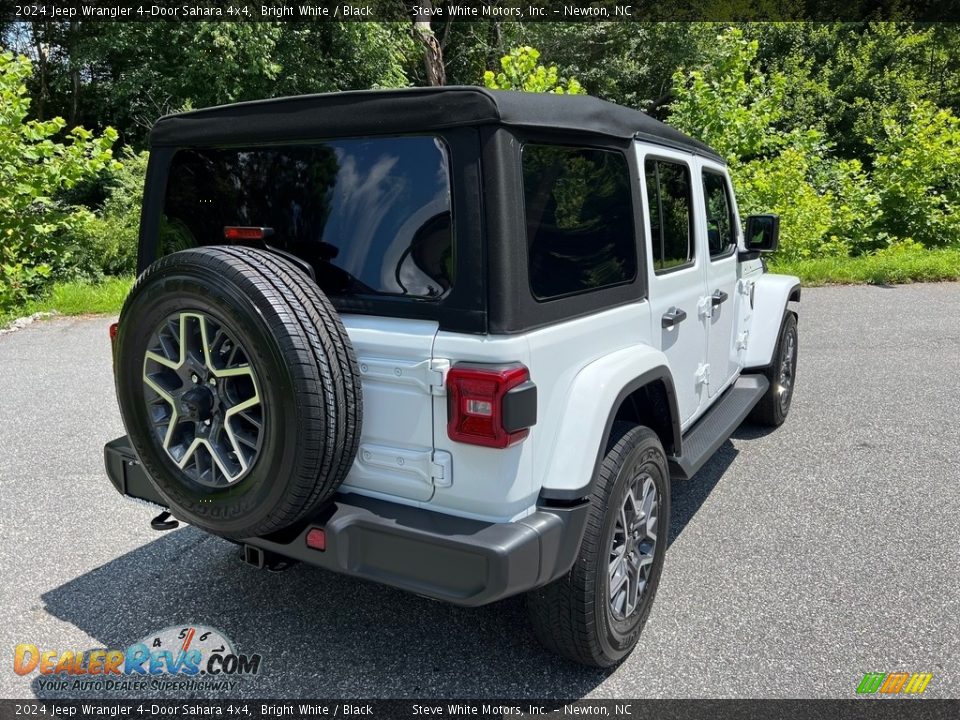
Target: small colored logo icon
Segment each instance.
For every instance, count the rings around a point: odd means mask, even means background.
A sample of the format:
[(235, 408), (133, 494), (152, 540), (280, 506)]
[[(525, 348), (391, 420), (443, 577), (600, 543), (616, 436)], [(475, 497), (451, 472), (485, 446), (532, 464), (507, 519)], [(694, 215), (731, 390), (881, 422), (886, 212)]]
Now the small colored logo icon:
[(886, 695), (918, 695), (924, 692), (933, 677), (933, 673), (909, 673), (905, 672), (883, 673), (866, 673), (856, 689), (856, 694), (874, 694), (878, 693)]

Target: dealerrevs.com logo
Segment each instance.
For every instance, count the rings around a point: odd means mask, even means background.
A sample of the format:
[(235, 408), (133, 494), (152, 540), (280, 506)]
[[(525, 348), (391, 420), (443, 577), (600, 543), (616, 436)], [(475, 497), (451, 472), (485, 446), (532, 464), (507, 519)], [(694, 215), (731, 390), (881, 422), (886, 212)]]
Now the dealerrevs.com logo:
[(231, 690), (237, 686), (237, 678), (257, 674), (261, 668), (261, 654), (238, 654), (232, 641), (217, 629), (195, 624), (167, 627), (123, 649), (98, 649), (83, 651), (44, 649), (29, 643), (18, 644), (14, 649), (13, 668), (18, 675), (39, 674), (42, 689), (61, 690)]

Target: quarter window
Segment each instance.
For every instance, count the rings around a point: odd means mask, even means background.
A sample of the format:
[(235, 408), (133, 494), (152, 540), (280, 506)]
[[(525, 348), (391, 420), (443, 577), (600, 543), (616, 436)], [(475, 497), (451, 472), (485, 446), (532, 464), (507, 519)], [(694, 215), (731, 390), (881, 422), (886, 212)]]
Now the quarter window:
[(630, 176), (625, 156), (620, 152), (574, 147), (528, 144), (522, 150), (522, 164), (530, 285), (535, 298), (549, 299), (626, 283), (635, 278), (637, 265)]
[(649, 158), (645, 164), (645, 173), (650, 220), (651, 238), (654, 270), (657, 274), (688, 265), (694, 258), (691, 187), (689, 168), (684, 164)]
[(702, 177), (706, 212), (708, 245), (711, 259), (727, 254), (735, 244), (734, 218), (727, 183), (723, 175), (715, 172), (705, 171)]

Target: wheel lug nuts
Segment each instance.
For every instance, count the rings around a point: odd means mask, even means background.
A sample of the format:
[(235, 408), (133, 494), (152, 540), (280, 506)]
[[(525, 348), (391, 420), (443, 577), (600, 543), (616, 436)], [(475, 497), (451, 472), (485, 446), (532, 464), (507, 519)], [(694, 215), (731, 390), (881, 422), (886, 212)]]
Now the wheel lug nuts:
[(210, 386), (216, 386), (216, 379), (212, 377), (211, 377), (208, 382)]
[(195, 374), (194, 373), (191, 377), (192, 382), (195, 384), (199, 382), (199, 377)]

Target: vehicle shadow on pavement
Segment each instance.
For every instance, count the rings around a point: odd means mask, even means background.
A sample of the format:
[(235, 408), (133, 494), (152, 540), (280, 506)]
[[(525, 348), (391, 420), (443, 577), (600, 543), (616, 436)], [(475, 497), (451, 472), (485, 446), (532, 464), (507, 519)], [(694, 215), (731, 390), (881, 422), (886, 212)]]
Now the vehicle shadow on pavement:
[(739, 452), (728, 439), (697, 473), (689, 480), (676, 480), (671, 483), (671, 521), (669, 539), (669, 544), (673, 544), (712, 492), (736, 457)]
[[(262, 670), (257, 676), (241, 678), (228, 697), (456, 698), (495, 697), (578, 699), (592, 690), (615, 670), (595, 670), (574, 665), (540, 648), (529, 626), (522, 598), (512, 598), (483, 608), (463, 609), (301, 564), (279, 574), (255, 569), (241, 563), (239, 547), (188, 526), (165, 534), (42, 595), (47, 613), (80, 629), (105, 648), (122, 649), (168, 626), (200, 624), (219, 629), (232, 639), (239, 653), (262, 655)], [(692, 480), (672, 483), (670, 543), (679, 536), (723, 477), (738, 452), (728, 440)], [(78, 697), (77, 689), (54, 690), (37, 679), (31, 685), (35, 696), (43, 698)], [(185, 693), (147, 693), (157, 697), (205, 697), (204, 691)], [(122, 696), (114, 693), (92, 691), (80, 697)]]
[(764, 437), (778, 431), (780, 428), (774, 427), (745, 423), (732, 432), (731, 439), (748, 440), (752, 440)]
[[(238, 547), (188, 526), (167, 534), (41, 595), (48, 613), (90, 635), (101, 648), (122, 649), (166, 627), (200, 624), (216, 628), (232, 639), (239, 653), (262, 655), (261, 673), (239, 679), (237, 686), (219, 697), (322, 698), (578, 698), (592, 690), (611, 673), (574, 665), (543, 650), (532, 634), (521, 597), (481, 608), (463, 609), (303, 565), (276, 574), (242, 565)], [(36, 697), (143, 697), (144, 693), (55, 690), (34, 679), (32, 689)], [(152, 697), (206, 697), (210, 692), (154, 692), (146, 693)]]

